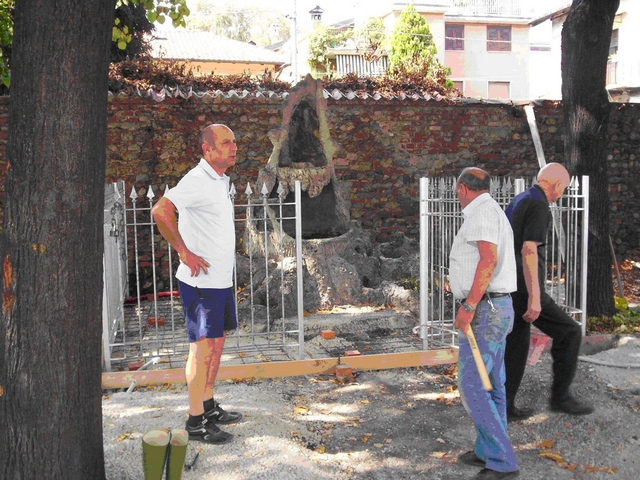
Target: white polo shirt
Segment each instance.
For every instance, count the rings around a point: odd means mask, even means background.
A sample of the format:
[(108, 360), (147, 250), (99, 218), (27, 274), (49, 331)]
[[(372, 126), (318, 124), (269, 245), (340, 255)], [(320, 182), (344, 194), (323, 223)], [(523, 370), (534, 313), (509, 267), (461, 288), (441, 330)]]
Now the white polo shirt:
[(486, 292), (497, 293), (510, 293), (517, 290), (517, 282), (513, 235), (511, 227), (505, 214), (489, 193), (483, 193), (477, 197), (462, 210), (464, 222), (455, 237), (449, 258), (450, 264), (449, 279), (451, 290), (455, 297), (461, 299), (466, 298), (472, 285), (480, 257), (477, 242), (484, 241), (497, 245), (498, 261)]
[(208, 262), (210, 266), (206, 275), (201, 271), (198, 276), (191, 276), (190, 268), (181, 262), (175, 275), (179, 280), (191, 286), (202, 288), (230, 288), (233, 284), (233, 270), (235, 259), (236, 240), (233, 216), (233, 204), (229, 196), (229, 177), (225, 175), (221, 176), (202, 158), (198, 165), (186, 174), (175, 187), (166, 192), (165, 197), (173, 203), (178, 211), (178, 229), (188, 249)]

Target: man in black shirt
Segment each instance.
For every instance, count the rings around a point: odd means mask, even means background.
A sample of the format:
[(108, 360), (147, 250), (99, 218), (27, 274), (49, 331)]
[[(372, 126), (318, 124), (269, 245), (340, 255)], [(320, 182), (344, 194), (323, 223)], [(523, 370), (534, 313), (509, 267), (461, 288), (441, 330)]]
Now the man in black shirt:
[(571, 395), (569, 389), (576, 372), (582, 333), (580, 325), (557, 305), (544, 289), (546, 256), (545, 243), (551, 217), (549, 205), (560, 198), (571, 179), (565, 167), (557, 163), (550, 163), (541, 169), (537, 178), (537, 184), (515, 197), (507, 208), (506, 213), (513, 229), (518, 281), (518, 289), (512, 295), (515, 314), (513, 331), (507, 336), (505, 356), (506, 376), (507, 416), (509, 421), (526, 419), (532, 415), (533, 410), (516, 408), (515, 398), (524, 374), (529, 347), (531, 323), (553, 340), (551, 351), (553, 362), (553, 379), (550, 403), (551, 410), (576, 415), (592, 414), (593, 407), (579, 401)]

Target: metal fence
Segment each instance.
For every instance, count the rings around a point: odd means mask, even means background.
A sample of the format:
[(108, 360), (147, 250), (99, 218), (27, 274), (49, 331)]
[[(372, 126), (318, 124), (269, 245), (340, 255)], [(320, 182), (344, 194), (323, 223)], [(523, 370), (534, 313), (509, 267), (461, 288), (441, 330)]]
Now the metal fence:
[[(152, 188), (132, 188), (129, 197), (125, 196), (124, 183), (119, 183), (106, 186), (104, 238), (105, 238), (103, 323), (103, 364), (106, 371), (121, 368), (131, 362), (145, 360), (180, 366), (184, 364), (189, 348), (183, 313), (174, 279), (175, 262), (172, 250), (159, 233), (150, 213), (157, 198)], [(227, 336), (223, 357), (242, 356), (254, 350), (274, 349), (280, 351), (284, 358), (303, 357), (303, 315), (302, 262), (300, 199), (300, 183), (296, 182), (293, 202), (286, 202), (282, 190), (274, 199), (264, 190), (256, 195), (248, 185), (241, 200), (233, 184), (229, 191), (234, 204), (234, 220), (238, 234), (250, 230), (255, 233), (238, 239), (242, 247), (236, 258), (243, 259), (240, 274), (237, 261), (234, 273), (237, 306), (244, 300), (248, 313), (239, 318), (239, 328)], [(296, 311), (293, 315), (284, 308), (284, 262), (288, 268), (287, 273), (296, 277)], [(282, 225), (284, 221), (295, 222), (296, 240), (285, 245), (282, 229), (277, 236), (273, 234), (274, 225)], [(265, 292), (267, 307), (258, 311), (254, 302), (257, 285)], [(275, 291), (283, 296), (278, 313), (268, 304)], [(271, 253), (260, 258), (254, 253), (261, 249)], [(252, 242), (259, 242), (260, 248), (256, 249)]]
[[(456, 300), (448, 288), (449, 254), (455, 235), (463, 221), (460, 205), (455, 194), (456, 178), (420, 178), (420, 255), (421, 263), (420, 286), (420, 332), (424, 349), (448, 347), (457, 344), (457, 333), (453, 326), (456, 310)], [(589, 177), (583, 176), (580, 180), (574, 176), (564, 195), (551, 207), (553, 226), (548, 233), (547, 252), (546, 290), (565, 311), (581, 324), (584, 335), (586, 327), (586, 290), (589, 184)], [(531, 184), (531, 180), (518, 179), (514, 181), (508, 178), (491, 180), (491, 195), (504, 209), (512, 198)]]

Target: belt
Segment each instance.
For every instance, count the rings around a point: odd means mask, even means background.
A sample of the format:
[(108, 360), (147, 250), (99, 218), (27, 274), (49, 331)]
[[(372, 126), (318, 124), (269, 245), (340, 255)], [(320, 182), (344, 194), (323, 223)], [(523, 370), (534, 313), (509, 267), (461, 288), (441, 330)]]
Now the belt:
[(485, 292), (486, 295), (491, 298), (498, 298), (508, 296), (512, 295), (509, 293), (499, 293), (489, 292)]

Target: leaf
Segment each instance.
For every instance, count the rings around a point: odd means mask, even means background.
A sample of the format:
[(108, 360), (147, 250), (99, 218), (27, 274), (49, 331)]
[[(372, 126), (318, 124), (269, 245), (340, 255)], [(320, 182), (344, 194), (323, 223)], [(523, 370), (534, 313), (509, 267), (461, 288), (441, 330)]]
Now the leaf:
[(544, 449), (548, 449), (552, 448), (555, 443), (555, 441), (550, 439), (546, 439), (539, 442), (537, 444), (538, 447)]
[(550, 450), (540, 451), (539, 456), (550, 459), (555, 461), (559, 464), (565, 464), (566, 462), (560, 453), (556, 451), (555, 451)]

